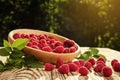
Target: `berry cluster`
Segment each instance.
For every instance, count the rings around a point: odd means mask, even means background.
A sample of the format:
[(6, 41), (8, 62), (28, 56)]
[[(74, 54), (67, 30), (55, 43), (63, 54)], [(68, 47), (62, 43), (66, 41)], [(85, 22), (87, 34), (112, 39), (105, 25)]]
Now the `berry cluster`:
[(25, 38), (29, 40), (29, 44), (28, 42), (27, 46), (37, 49), (49, 52), (64, 53), (71, 53), (76, 51), (77, 49), (77, 47), (74, 41), (72, 40), (64, 40), (63, 42), (56, 40), (53, 36), (49, 36), (45, 34), (40, 35), (32, 34), (27, 34), (15, 33), (13, 36), (14, 39), (23, 38)]
[(105, 64), (106, 63), (105, 59), (100, 57), (100, 59), (99, 57), (95, 63), (94, 70), (94, 71), (98, 73), (98, 72), (102, 74), (102, 75), (106, 77), (110, 77), (112, 74), (112, 69)]
[[(65, 64), (62, 59), (58, 59), (56, 63), (56, 69), (57, 68), (59, 73), (64, 74), (68, 74), (70, 72), (77, 72), (81, 74), (83, 76), (87, 76), (89, 72), (90, 69), (92, 69), (96, 72), (98, 73), (98, 72), (102, 74), (102, 75), (106, 77), (110, 77), (112, 74), (112, 69), (110, 67), (106, 66), (106, 64), (104, 63), (106, 63), (105, 59), (104, 59), (100, 57), (100, 59), (99, 57), (96, 61), (94, 58), (90, 58), (90, 59), (86, 61), (82, 60), (75, 61), (71, 62), (73, 61), (68, 62)], [(113, 65), (114, 64), (113, 68), (114, 66), (115, 70), (114, 68), (115, 71), (120, 71), (120, 62), (118, 66), (118, 61), (114, 60), (110, 63)], [(47, 63), (45, 65), (45, 69), (46, 71), (50, 71), (51, 70), (52, 71), (55, 67), (53, 64)], [(117, 66), (115, 66), (116, 63)], [(49, 64), (49, 66), (47, 65)], [(118, 67), (119, 65), (119, 69)]]

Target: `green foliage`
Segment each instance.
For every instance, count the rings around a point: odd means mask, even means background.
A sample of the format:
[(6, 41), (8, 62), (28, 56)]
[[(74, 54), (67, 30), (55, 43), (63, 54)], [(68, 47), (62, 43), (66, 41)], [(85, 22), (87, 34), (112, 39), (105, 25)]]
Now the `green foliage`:
[[(1, 0), (0, 3), (1, 10), (0, 17), (0, 24), (1, 28), (0, 37), (0, 44), (2, 47), (2, 40), (7, 38), (8, 32), (12, 30), (12, 29), (21, 28), (31, 28), (43, 30), (53, 32), (64, 36), (74, 40), (81, 46), (90, 46), (107, 47), (112, 48), (118, 50), (120, 50), (119, 45), (120, 41), (118, 41), (120, 38), (120, 28), (119, 30), (120, 22), (120, 17), (119, 12), (120, 14), (120, 10), (119, 6), (120, 2), (119, 0), (27, 0), (14, 0), (16, 1), (8, 0)], [(111, 35), (107, 36), (103, 36), (109, 33)], [(117, 37), (116, 35), (117, 33)]]
[(87, 60), (92, 57), (97, 58), (101, 57), (105, 59), (106, 60), (107, 60), (105, 56), (102, 54), (100, 54), (98, 49), (94, 48), (90, 48), (89, 51), (86, 51), (83, 53), (78, 57), (76, 58), (79, 59)]
[(24, 48), (28, 41), (27, 39), (16, 39), (11, 46), (10, 43), (8, 41), (4, 40), (4, 47), (0, 49), (0, 56), (7, 56), (6, 64), (5, 62), (4, 64), (1, 60), (0, 63), (0, 71), (9, 70), (14, 68), (29, 67), (35, 67), (33, 68), (37, 67), (36, 68), (40, 67), (44, 67), (39, 63), (39, 61), (32, 56), (33, 57), (28, 57), (23, 55), (25, 54), (22, 52), (23, 47)]

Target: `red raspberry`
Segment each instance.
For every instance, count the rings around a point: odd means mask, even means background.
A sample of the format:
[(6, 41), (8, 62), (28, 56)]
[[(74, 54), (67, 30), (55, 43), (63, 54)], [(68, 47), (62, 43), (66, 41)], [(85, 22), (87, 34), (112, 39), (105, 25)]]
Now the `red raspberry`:
[(56, 68), (58, 68), (62, 65), (63, 65), (64, 62), (63, 61), (61, 58), (58, 58), (56, 64)]
[(113, 59), (111, 62), (112, 67), (114, 64), (115, 63), (119, 61), (117, 59)]
[(38, 38), (42, 39), (46, 39), (48, 38), (44, 35), (40, 35), (40, 37)]
[(79, 69), (81, 66), (79, 62), (80, 61), (75, 61), (72, 63), (75, 63), (78, 67)]
[(104, 58), (100, 57), (96, 60), (99, 61), (103, 61), (105, 63), (106, 62)]
[(112, 75), (112, 69), (106, 66), (105, 65), (102, 69), (101, 73), (104, 75), (102, 76), (109, 77)]
[(71, 53), (76, 51), (76, 48), (74, 47), (70, 47), (70, 51)]
[(90, 58), (88, 61), (93, 65), (95, 64), (95, 59), (94, 58)]
[(54, 69), (54, 65), (49, 63), (45, 63), (45, 70), (48, 71), (52, 71)]
[(70, 51), (70, 49), (69, 48), (65, 48), (64, 51), (64, 53), (69, 53)]
[(25, 38), (25, 34), (21, 34), (21, 38)]
[(70, 47), (75, 46), (75, 42), (72, 40), (65, 40), (64, 43), (65, 48), (66, 47)]
[(17, 32), (17, 34), (16, 32), (13, 36), (14, 39), (17, 39), (21, 37), (21, 34)]
[(115, 62), (113, 66), (114, 71), (120, 72), (120, 63), (119, 62)]
[(97, 72), (101, 72), (102, 69), (105, 65), (101, 63), (99, 63), (94, 67), (94, 71)]
[(49, 40), (51, 45), (52, 42), (53, 43), (55, 43), (55, 39), (51, 39)]
[(41, 49), (44, 47), (44, 46), (45, 45), (41, 44), (36, 45)]
[(86, 62), (84, 66), (89, 70), (92, 66), (93, 65), (89, 62)]
[(78, 67), (75, 63), (68, 63), (70, 71), (74, 71), (72, 72), (78, 71), (79, 68)]
[(105, 67), (107, 65), (102, 61), (96, 61), (96, 64), (102, 63)]
[(39, 49), (39, 47), (35, 45), (33, 45), (32, 48)]
[(32, 45), (38, 45), (38, 42), (34, 41), (30, 43), (32, 43)]
[(82, 65), (79, 69), (79, 73), (84, 76), (88, 76), (87, 75), (89, 72), (87, 68), (83, 66)]
[(42, 44), (47, 44), (46, 40), (45, 39), (41, 39), (40, 42)]
[(29, 34), (30, 37), (35, 37), (35, 34)]
[(61, 65), (58, 69), (58, 71), (62, 74), (68, 74), (70, 72), (69, 65), (68, 64), (65, 64)]
[(80, 65), (83, 66), (84, 66), (85, 62), (84, 60), (79, 60)]
[(63, 43), (59, 41), (56, 41), (55, 43), (55, 47), (59, 46), (63, 46)]
[(64, 47), (62, 46), (57, 46), (54, 50), (54, 52), (59, 53), (63, 53), (64, 51)]
[(43, 51), (52, 52), (52, 50), (50, 46), (46, 46), (42, 48)]
[(31, 42), (29, 42), (28, 41), (27, 46), (32, 47), (33, 46)]

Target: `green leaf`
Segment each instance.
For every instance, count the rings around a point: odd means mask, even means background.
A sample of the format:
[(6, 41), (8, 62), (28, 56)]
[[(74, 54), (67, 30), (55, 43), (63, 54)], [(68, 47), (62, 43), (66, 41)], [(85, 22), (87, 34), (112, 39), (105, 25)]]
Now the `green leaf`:
[(106, 60), (108, 59), (102, 54), (97, 54), (92, 57), (97, 58), (101, 57), (105, 59)]
[(95, 55), (99, 53), (99, 50), (95, 48), (90, 48), (90, 50), (91, 54)]
[(3, 71), (4, 71), (4, 63), (3, 65), (2, 61), (0, 61), (0, 72)]
[(25, 64), (27, 67), (38, 68), (43, 68), (43, 65), (41, 64), (40, 63), (34, 56), (29, 56), (25, 57)]
[(5, 48), (1, 48), (0, 51), (0, 56), (9, 56), (9, 52), (7, 52)]
[(8, 52), (11, 52), (12, 51), (10, 43), (6, 40), (2, 41), (5, 42), (3, 44), (5, 48)]
[(28, 39), (24, 39), (20, 38), (21, 39), (17, 39), (13, 42), (12, 46), (13, 48), (17, 48), (18, 50), (22, 50), (28, 42)]
[(11, 53), (10, 57), (17, 58), (21, 58), (25, 55), (24, 54), (22, 51), (15, 48), (13, 48), (12, 55)]

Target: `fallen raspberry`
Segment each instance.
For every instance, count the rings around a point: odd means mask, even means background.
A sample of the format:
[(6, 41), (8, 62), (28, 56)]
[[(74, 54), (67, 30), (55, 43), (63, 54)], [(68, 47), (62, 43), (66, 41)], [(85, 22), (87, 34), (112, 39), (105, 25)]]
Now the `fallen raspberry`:
[(94, 58), (90, 58), (88, 61), (93, 65), (95, 64), (95, 59)]
[(100, 57), (96, 60), (99, 61), (103, 61), (105, 63), (106, 62), (104, 58)]
[(71, 53), (76, 51), (76, 48), (74, 47), (70, 47), (70, 51)]
[(81, 66), (79, 62), (80, 61), (75, 61), (72, 63), (75, 63), (78, 67), (79, 69)]
[(84, 60), (79, 60), (80, 65), (83, 66), (84, 66), (85, 62)]
[(62, 65), (63, 65), (64, 62), (63, 61), (61, 58), (58, 58), (56, 64), (56, 68), (58, 68)]
[(113, 66), (114, 71), (120, 72), (120, 63), (119, 62), (115, 62)]
[(64, 47), (62, 46), (57, 46), (54, 50), (54, 52), (61, 53), (65, 52), (64, 51)]
[(52, 71), (54, 69), (54, 65), (49, 63), (45, 63), (45, 70), (48, 71)]
[(62, 74), (68, 74), (70, 72), (69, 65), (68, 64), (65, 64), (61, 65), (58, 69), (58, 71)]
[(70, 71), (74, 71), (72, 72), (78, 71), (79, 68), (78, 67), (75, 63), (68, 63)]
[(111, 62), (112, 67), (114, 64), (115, 63), (119, 61), (117, 59), (113, 59)]
[(46, 46), (42, 48), (43, 51), (52, 52), (52, 50), (50, 46)]
[(104, 75), (102, 76), (109, 77), (112, 75), (112, 69), (110, 67), (104, 66), (102, 69), (101, 73)]
[(96, 64), (102, 63), (103, 65), (107, 65), (102, 61), (96, 61)]
[(87, 68), (83, 66), (82, 65), (79, 69), (79, 73), (83, 76), (87, 76), (87, 75), (89, 72)]
[(84, 66), (89, 70), (92, 66), (93, 65), (89, 62), (85, 62), (85, 65)]
[(94, 71), (97, 72), (101, 72), (102, 69), (105, 65), (101, 63), (99, 63), (94, 67)]

